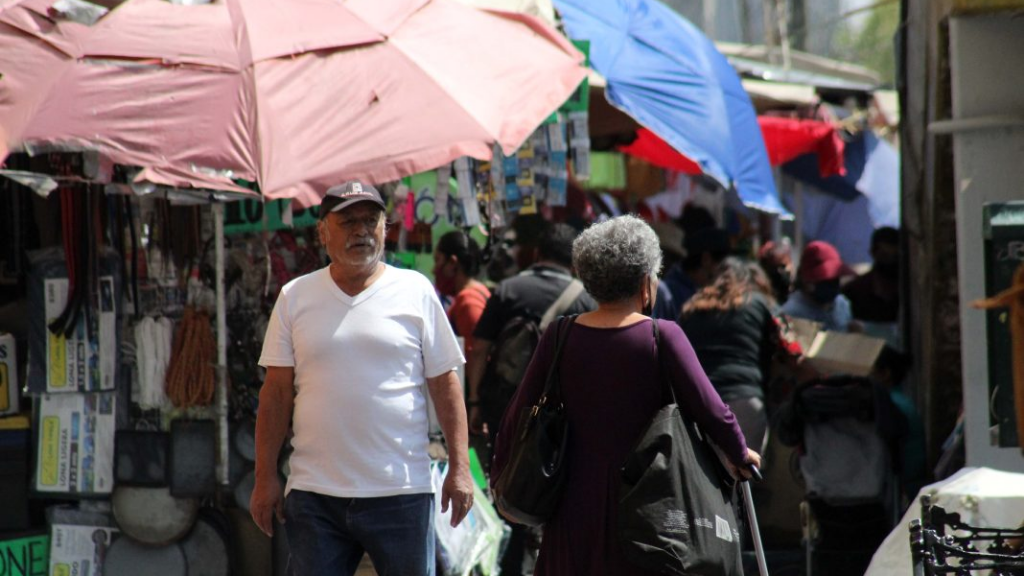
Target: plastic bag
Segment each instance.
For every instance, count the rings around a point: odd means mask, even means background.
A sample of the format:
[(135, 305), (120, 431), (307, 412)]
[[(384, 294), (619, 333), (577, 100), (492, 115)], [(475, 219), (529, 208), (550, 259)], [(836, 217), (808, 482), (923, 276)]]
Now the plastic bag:
[(499, 554), (502, 543), (507, 537), (509, 529), (501, 519), (481, 489), (474, 483), (474, 504), (464, 520), (455, 528), (450, 527), (451, 509), (446, 513), (441, 513), (441, 490), (447, 469), (445, 463), (433, 462), (431, 466), (432, 480), (435, 491), (435, 530), (437, 541), (437, 551), (441, 573), (445, 576), (468, 576), (476, 566), (480, 574), (493, 575), (498, 573)]

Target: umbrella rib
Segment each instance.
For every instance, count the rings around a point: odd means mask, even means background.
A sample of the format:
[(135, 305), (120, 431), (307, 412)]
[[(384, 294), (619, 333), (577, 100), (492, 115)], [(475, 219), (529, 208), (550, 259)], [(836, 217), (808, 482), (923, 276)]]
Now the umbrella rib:
[(263, 162), (263, 145), (260, 127), (260, 102), (259, 95), (256, 85), (256, 72), (252, 54), (252, 46), (248, 29), (245, 23), (244, 13), (240, 4), (240, 0), (227, 0), (228, 12), (233, 24), (236, 28), (236, 37), (237, 47), (240, 59), (239, 64), (240, 74), (249, 81), (245, 83), (247, 92), (251, 97), (253, 102), (251, 123), (249, 130), (251, 136), (254, 156), (250, 159), (253, 163), (252, 171), (262, 191), (265, 178)]
[[(310, 49), (300, 49), (287, 53), (270, 55), (255, 59), (250, 52), (247, 56), (252, 66), (259, 62), (297, 56), (310, 53), (326, 53), (351, 50), (362, 47), (370, 46), (391, 41), (388, 33), (381, 30), (356, 10), (348, 8), (348, 13), (352, 18), (356, 19), (366, 28), (373, 31), (381, 37), (377, 39), (343, 44), (327, 45)], [(414, 10), (404, 15), (403, 19), (397, 22), (391, 22), (391, 30), (396, 29), (413, 16), (424, 9), (429, 2), (421, 0), (421, 4)]]
[(480, 119), (472, 108), (466, 105), (454, 94), (445, 87), (433, 74), (429, 73), (428, 68), (423, 65), (397, 42), (393, 39), (388, 39), (387, 42), (395, 47), (396, 51), (404, 57), (415, 66), (424, 72), (424, 75), (429, 78), (429, 81), (438, 87), (442, 93), (446, 94), (460, 106), (480, 129), (491, 138), (489, 143), (497, 142), (499, 136), (492, 133)]
[(57, 43), (51, 40), (44, 35), (37, 34), (23, 28), (12, 22), (6, 21), (0, 21), (0, 26), (5, 26), (17, 33), (40, 43), (46, 46), (53, 51), (69, 58), (74, 58), (78, 55), (68, 51), (63, 48)]

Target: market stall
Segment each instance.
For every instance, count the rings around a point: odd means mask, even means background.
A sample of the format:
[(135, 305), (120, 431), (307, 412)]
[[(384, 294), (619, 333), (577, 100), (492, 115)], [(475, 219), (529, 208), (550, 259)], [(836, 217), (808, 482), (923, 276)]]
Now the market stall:
[[(31, 172), (58, 185), (46, 196), (5, 177), (3, 202), (31, 206), (27, 219), (43, 223), (38, 234), (59, 242), (46, 248), (34, 240), (18, 246), (27, 252), (24, 307), (27, 329), (8, 340), (21, 341), (28, 370), (10, 380), (13, 402), (33, 408), (23, 420), (21, 469), (33, 463), (14, 492), (64, 511), (90, 510), (91, 517), (48, 513), (51, 563), (95, 569), (99, 549), (125, 567), (146, 558), (170, 571), (200, 561), (184, 553), (197, 529), (213, 548), (224, 547), (226, 516), (245, 514), (251, 489), (254, 453), (253, 422), (262, 374), (254, 364), (270, 310), (282, 284), (327, 262), (315, 235), (316, 209), (300, 209), (286, 201), (238, 200), (225, 204), (200, 191), (155, 190), (138, 197), (125, 182), (101, 185), (64, 176)], [(492, 223), (565, 204), (568, 165), (586, 165), (588, 149), (583, 129), (573, 128), (568, 108), (538, 129), (521, 149), (495, 163), (466, 159), (386, 185), (392, 235), (387, 256), (392, 265), (429, 270), (434, 239), (448, 229), (463, 228), (490, 233)], [(463, 566), (466, 553), (480, 561), (497, 550), (501, 528), (493, 514), (488, 529), (449, 535), (452, 566)], [(250, 533), (248, 549), (232, 551), (230, 558), (270, 547)], [(38, 518), (26, 513), (10, 530), (39, 529)], [(105, 539), (88, 548), (83, 543), (101, 532)], [(25, 158), (14, 155), (8, 164), (15, 167)]]
[[(407, 10), (390, 22), (369, 8), (359, 15), (296, 10), (283, 14), (264, 1), (245, 5), (249, 54), (225, 56), (223, 18), (190, 20), (196, 8), (159, 1), (132, 0), (87, 25), (57, 13), (58, 26), (42, 30), (26, 26), (44, 2), (23, 1), (0, 8), (0, 72), (11, 73), (18, 91), (46, 79), (40, 93), (14, 92), (0, 84), (0, 111), (0, 161), (15, 149), (31, 153), (6, 158), (0, 215), (19, 214), (5, 229), (21, 240), (0, 261), (26, 277), (3, 302), (21, 300), (29, 316), (23, 329), (0, 314), (0, 331), (15, 330), (19, 361), (0, 377), (0, 415), (32, 405), (30, 414), (0, 419), (0, 434), (8, 421), (24, 474), (10, 474), (14, 494), (32, 495), (19, 519), (1, 529), (46, 531), (51, 571), (61, 565), (94, 575), (105, 559), (130, 567), (144, 561), (175, 575), (201, 564), (208, 573), (264, 573), (282, 557), (254, 527), (246, 512), (253, 481), (254, 421), (262, 374), (256, 364), (269, 313), (281, 285), (326, 263), (314, 229), (319, 194), (341, 178), (364, 177), (380, 185), (388, 203), (387, 261), (430, 274), (435, 240), (450, 229), (468, 230), (492, 254), (502, 251), (503, 235), (519, 216), (583, 222), (639, 206), (623, 189), (685, 192), (715, 186), (712, 202), (720, 202), (728, 188), (749, 204), (783, 213), (760, 138), (749, 139), (754, 114), (737, 75), (718, 60), (705, 91), (729, 117), (746, 121), (718, 126), (748, 149), (724, 144), (707, 154), (693, 147), (699, 170), (683, 175), (659, 165), (644, 167), (649, 179), (611, 185), (601, 179), (617, 171), (592, 152), (592, 117), (605, 100), (592, 99), (581, 65), (582, 54), (604, 55), (610, 46), (578, 41), (574, 47), (538, 19), (486, 11), (463, 14), (447, 2), (434, 2), (421, 12)], [(439, 532), (447, 574), (493, 565), (499, 527), (492, 510), (481, 504), (474, 531)], [(148, 21), (173, 22), (141, 46), (127, 42), (136, 26)], [(325, 32), (339, 22), (352, 24), (342, 45), (328, 43)], [(323, 76), (360, 79), (335, 86), (321, 85)], [(420, 58), (433, 65), (402, 69), (402, 62)], [(288, 45), (296, 30), (313, 40)], [(521, 50), (507, 49), (520, 36), (530, 37)], [(284, 26), (279, 38), (265, 32), (272, 23)], [(154, 131), (142, 119), (156, 118), (163, 128)], [(39, 507), (55, 504), (42, 524)], [(0, 339), (0, 351), (10, 350), (10, 339)], [(675, 137), (673, 149), (691, 149)], [(219, 105), (195, 115), (210, 100)], [(95, 113), (80, 114), (82, 101)]]
[[(252, 363), (271, 304), (282, 284), (325, 263), (311, 227), (319, 197), (329, 184), (354, 176), (379, 183), (442, 166), (387, 187), (394, 236), (389, 239), (389, 262), (422, 270), (432, 251), (432, 226), (486, 229), (565, 196), (569, 160), (586, 170), (586, 103), (536, 129), (576, 88), (585, 73), (580, 52), (541, 19), (474, 9), (443, 1), (327, 6), (321, 3), (219, 2), (202, 6), (163, 1), (131, 0), (115, 6), (24, 0), (0, 8), (0, 142), (5, 230), (3, 278), (10, 278), (0, 321), (2, 359), (0, 416), (0, 427), (14, 448), (4, 453), (8, 481), (16, 500), (0, 531), (47, 530), (50, 569), (96, 575), (106, 557), (128, 567), (151, 554), (152, 566), (172, 571), (191, 562), (189, 536), (199, 530), (214, 549), (229, 531), (248, 547), (230, 552), (246, 572), (270, 567), (269, 547), (245, 514), (252, 479), (253, 421), (261, 375)], [(248, 195), (254, 202), (224, 204)]]
[[(4, 531), (39, 530), (41, 508), (49, 505), (50, 567), (97, 565), (63, 526), (105, 534), (105, 544), (112, 544), (122, 532), (144, 541), (155, 523), (130, 517), (144, 511), (167, 520), (166, 511), (187, 508), (194, 514), (180, 519), (166, 542), (184, 540), (192, 531), (201, 499), (215, 497), (219, 485), (228, 483), (226, 443), (218, 442), (218, 432), (227, 430), (225, 382), (219, 371), (227, 347), (214, 336), (219, 274), (216, 263), (219, 204), (207, 204), (217, 196), (193, 191), (156, 191), (142, 197), (120, 194), (127, 185), (92, 183), (74, 169), (82, 164), (80, 154), (51, 155), (46, 177), (57, 185), (46, 194), (3, 177), (2, 203), (25, 219), (31, 232), (14, 240), (26, 273), (6, 292), (9, 303), (0, 331), (11, 331), (26, 370), (12, 370), (10, 384), (22, 406), (22, 414), (4, 420), (22, 419), (20, 450), (7, 452), (11, 462), (28, 473), (7, 479), (24, 499), (15, 503), (21, 514), (5, 513)], [(102, 519), (91, 524), (63, 523), (61, 510), (89, 510)], [(8, 157), (8, 166), (37, 169), (26, 156)]]

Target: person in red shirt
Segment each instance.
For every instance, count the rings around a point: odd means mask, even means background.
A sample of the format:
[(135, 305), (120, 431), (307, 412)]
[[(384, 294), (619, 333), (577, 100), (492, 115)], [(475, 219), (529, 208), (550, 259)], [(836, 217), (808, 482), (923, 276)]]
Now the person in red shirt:
[(480, 273), (481, 259), (481, 250), (478, 243), (465, 232), (457, 230), (444, 234), (438, 241), (434, 254), (434, 268), (435, 286), (442, 295), (453, 299), (447, 311), (449, 320), (458, 336), (463, 336), (465, 343), (465, 352), (467, 359), (472, 357), (473, 341), (473, 331), (482, 314), (490, 294), (489, 288), (475, 278)]

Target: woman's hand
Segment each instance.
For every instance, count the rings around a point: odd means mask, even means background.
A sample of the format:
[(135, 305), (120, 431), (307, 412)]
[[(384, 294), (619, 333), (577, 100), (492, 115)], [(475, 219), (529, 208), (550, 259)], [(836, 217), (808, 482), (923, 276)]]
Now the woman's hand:
[(746, 456), (742, 467), (738, 467), (732, 462), (728, 460), (725, 461), (728, 471), (733, 478), (747, 480), (751, 479), (753, 475), (750, 469), (750, 465), (761, 468), (761, 456), (755, 451), (748, 447)]

